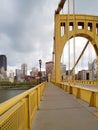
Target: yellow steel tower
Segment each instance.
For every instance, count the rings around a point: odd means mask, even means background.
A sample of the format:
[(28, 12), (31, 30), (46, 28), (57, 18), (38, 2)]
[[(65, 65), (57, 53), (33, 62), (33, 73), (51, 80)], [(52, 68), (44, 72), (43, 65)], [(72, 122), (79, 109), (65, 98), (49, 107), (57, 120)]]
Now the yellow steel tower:
[[(54, 75), (55, 79), (54, 77), (54, 82), (56, 83), (60, 82), (61, 78), (60, 73), (60, 64), (62, 52), (64, 47), (68, 40), (74, 37), (75, 34), (75, 37), (80, 36), (88, 39), (92, 44), (95, 50), (96, 54), (97, 61), (98, 59), (98, 16), (87, 15), (83, 14), (74, 14), (76, 15), (71, 14), (68, 16), (69, 15), (60, 14), (60, 12), (63, 7), (66, 0), (61, 0), (56, 11), (55, 12), (55, 17), (54, 34), (54, 52), (53, 50), (54, 58), (54, 69), (55, 67)], [(64, 31), (62, 36), (61, 34), (61, 30), (62, 26), (64, 29), (63, 29)], [(73, 29), (69, 30), (70, 26)], [(97, 75), (98, 77), (98, 73), (97, 71)], [(81, 25), (81, 29), (80, 27)]]

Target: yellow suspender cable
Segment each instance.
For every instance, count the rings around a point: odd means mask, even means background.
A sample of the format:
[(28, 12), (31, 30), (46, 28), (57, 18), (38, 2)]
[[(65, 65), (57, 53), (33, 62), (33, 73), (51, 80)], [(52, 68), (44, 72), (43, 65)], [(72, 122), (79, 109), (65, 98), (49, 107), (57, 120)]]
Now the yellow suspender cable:
[[(74, 30), (73, 43), (73, 51), (74, 57), (73, 62), (74, 60), (74, 66), (75, 64), (76, 56), (75, 43), (75, 36), (76, 32), (75, 25), (76, 27), (75, 23), (76, 25), (75, 20), (75, 0), (73, 0), (73, 16), (74, 26)], [(73, 72), (74, 80), (75, 81), (75, 67)], [(74, 82), (74, 83), (75, 83), (76, 82)]]
[(69, 21), (70, 9), (70, 5), (69, 0), (68, 1), (68, 81), (70, 85), (70, 46), (69, 33)]

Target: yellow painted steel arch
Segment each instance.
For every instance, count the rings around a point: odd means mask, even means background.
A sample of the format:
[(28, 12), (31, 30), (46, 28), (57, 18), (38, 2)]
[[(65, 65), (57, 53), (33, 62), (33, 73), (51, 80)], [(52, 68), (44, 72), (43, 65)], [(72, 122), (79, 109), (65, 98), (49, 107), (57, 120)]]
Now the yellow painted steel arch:
[[(98, 16), (87, 15), (77, 14), (75, 16), (71, 15), (65, 15), (55, 14), (55, 23), (54, 32), (55, 30), (54, 35), (54, 56), (55, 62), (54, 60), (55, 66), (55, 81), (56, 83), (60, 82), (60, 64), (62, 52), (64, 47), (68, 40), (72, 38), (73, 37), (75, 37), (80, 36), (88, 39), (92, 44), (95, 50), (97, 59), (98, 61)], [(63, 37), (61, 34), (61, 27), (63, 27)]]

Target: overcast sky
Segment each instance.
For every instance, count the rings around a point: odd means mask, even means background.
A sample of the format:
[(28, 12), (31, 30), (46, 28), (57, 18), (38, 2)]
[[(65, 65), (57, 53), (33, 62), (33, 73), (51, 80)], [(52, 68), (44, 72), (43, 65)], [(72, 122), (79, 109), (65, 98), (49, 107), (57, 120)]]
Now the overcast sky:
[[(35, 66), (36, 67), (40, 66), (39, 65), (38, 60), (41, 59), (44, 67), (45, 62), (53, 60), (52, 59), (53, 39), (53, 34), (54, 28), (53, 30), (54, 24), (54, 13), (60, 0), (0, 0), (0, 54), (5, 54), (7, 57), (8, 65), (8, 69), (14, 68), (14, 67), (18, 68), (22, 65), (21, 64), (25, 63), (27, 64), (29, 69), (30, 69)], [(76, 0), (76, 13), (82, 13), (98, 15), (98, 0)], [(67, 10), (67, 2), (66, 2), (63, 11), (64, 14)], [(72, 0), (70, 0), (71, 6), (72, 4)]]

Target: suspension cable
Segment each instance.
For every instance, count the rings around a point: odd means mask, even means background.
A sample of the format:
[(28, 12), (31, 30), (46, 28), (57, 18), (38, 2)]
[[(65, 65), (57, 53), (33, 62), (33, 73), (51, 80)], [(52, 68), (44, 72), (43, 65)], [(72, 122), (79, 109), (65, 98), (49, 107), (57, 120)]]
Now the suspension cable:
[[(73, 60), (75, 66), (76, 55), (75, 42), (76, 29), (75, 28), (75, 0), (73, 0), (73, 16), (74, 26), (74, 30), (73, 43), (73, 49), (74, 59)], [(73, 72), (74, 78), (74, 82), (75, 80), (75, 67)]]
[(71, 0), (68, 0), (68, 81), (70, 85), (70, 46), (69, 33), (69, 21), (70, 9), (70, 2), (69, 1)]

